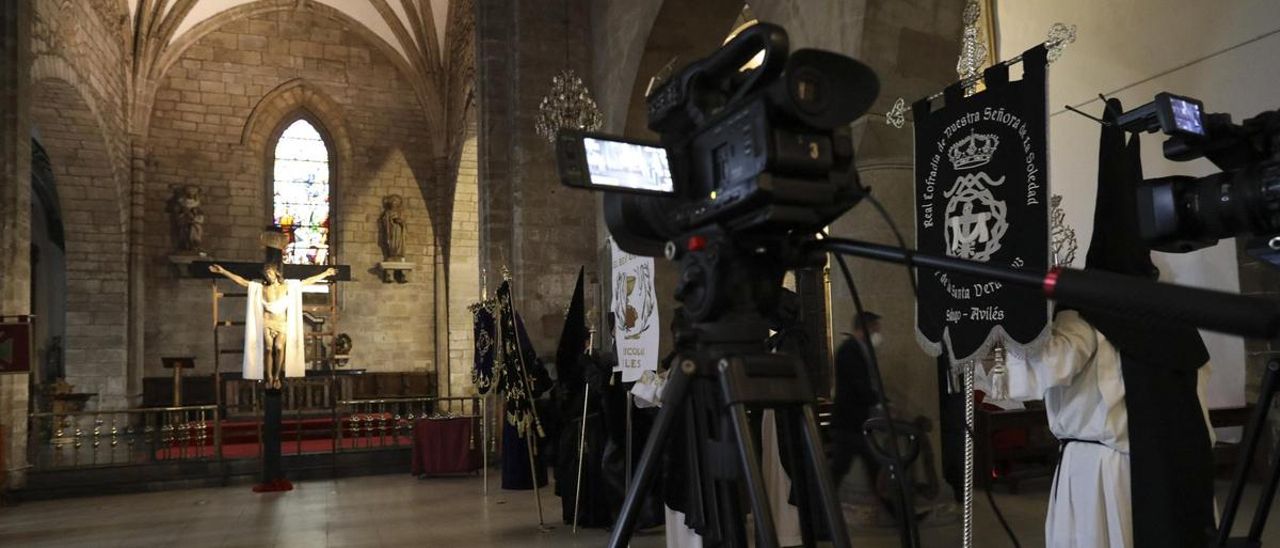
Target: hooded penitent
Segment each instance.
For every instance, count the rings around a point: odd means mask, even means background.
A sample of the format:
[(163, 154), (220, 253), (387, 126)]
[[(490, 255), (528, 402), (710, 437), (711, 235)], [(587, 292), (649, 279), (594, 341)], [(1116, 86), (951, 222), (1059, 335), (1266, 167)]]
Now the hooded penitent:
[[(1192, 327), (1163, 323), (1154, 318), (1121, 317), (1083, 309), (1079, 313), (1115, 347), (1121, 356), (1129, 432), (1134, 545), (1140, 547), (1203, 546), (1214, 524), (1213, 495), (1213, 469), (1210, 439), (1197, 393), (1198, 369), (1208, 362), (1208, 354), (1199, 333)], [(1142, 180), (1138, 135), (1133, 136), (1126, 145), (1124, 131), (1113, 121), (1122, 110), (1119, 100), (1108, 100), (1105, 118), (1112, 124), (1103, 126), (1100, 140), (1098, 189), (1093, 233), (1085, 268), (1154, 279), (1158, 274), (1148, 248), (1140, 238), (1137, 219), (1136, 187)]]

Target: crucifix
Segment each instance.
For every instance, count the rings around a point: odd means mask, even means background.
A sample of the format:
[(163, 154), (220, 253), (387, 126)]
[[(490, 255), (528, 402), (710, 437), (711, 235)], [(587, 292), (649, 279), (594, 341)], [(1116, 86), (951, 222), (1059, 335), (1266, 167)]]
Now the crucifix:
[(222, 276), (248, 290), (246, 317), (244, 372), (245, 378), (262, 378), (269, 389), (281, 390), (284, 376), (300, 376), (305, 374), (302, 320), (301, 288), (318, 283), (337, 274), (337, 269), (330, 267), (315, 275), (299, 280), (285, 280), (282, 264), (269, 261), (262, 266), (263, 282), (247, 280), (219, 264), (211, 264), (208, 271)]
[(266, 248), (266, 259), (263, 263), (241, 262), (192, 262), (191, 274), (198, 277), (211, 278), (223, 277), (246, 289), (245, 332), (243, 378), (263, 380), (265, 389), (263, 412), (262, 444), (263, 448), (263, 482), (253, 489), (260, 492), (289, 490), (293, 487), (283, 475), (280, 439), (282, 417), (282, 390), (284, 378), (305, 376), (305, 350), (303, 324), (302, 287), (319, 283), (324, 280), (345, 281), (350, 279), (350, 267), (321, 265), (286, 265), (282, 263), (283, 251), (289, 243), (289, 235), (278, 231), (269, 230), (262, 235), (262, 242)]

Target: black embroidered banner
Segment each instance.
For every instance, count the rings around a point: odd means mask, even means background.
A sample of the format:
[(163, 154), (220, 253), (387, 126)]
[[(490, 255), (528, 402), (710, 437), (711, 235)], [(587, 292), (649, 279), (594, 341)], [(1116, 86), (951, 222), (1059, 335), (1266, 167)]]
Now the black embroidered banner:
[[(944, 107), (934, 110), (928, 98), (913, 104), (915, 135), (916, 247), (922, 253), (941, 254), (1013, 268), (1046, 269), (1049, 265), (1049, 201), (1047, 163), (1046, 49), (1040, 45), (1022, 54), (1023, 78), (1010, 82), (1008, 64), (999, 64), (983, 72), (985, 90), (965, 98), (960, 82), (944, 90)], [(998, 339), (1013, 348), (1031, 344), (1046, 331), (1050, 314), (1047, 300), (1036, 290), (1009, 286), (996, 281), (922, 268), (918, 270), (917, 333), (923, 347), (933, 355), (941, 354), (944, 343), (953, 361), (981, 358)]]
[(494, 365), (496, 391), (505, 397), (505, 410), (508, 422), (515, 426), (520, 436), (526, 438), (534, 431), (540, 437), (544, 437), (545, 433), (537, 416), (534, 400), (550, 386), (550, 378), (532, 346), (523, 322), (512, 302), (510, 282), (505, 280), (496, 291), (499, 345), (496, 350)]
[(497, 335), (494, 311), (496, 300), (489, 300), (472, 305), (474, 332), (474, 363), (472, 373), (472, 380), (479, 394), (486, 394), (491, 388), (493, 383), (495, 354)]

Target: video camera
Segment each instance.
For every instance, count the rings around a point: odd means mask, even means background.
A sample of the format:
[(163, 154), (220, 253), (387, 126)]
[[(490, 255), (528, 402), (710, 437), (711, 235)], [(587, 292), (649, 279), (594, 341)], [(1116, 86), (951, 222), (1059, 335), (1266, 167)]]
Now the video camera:
[[(854, 59), (830, 52), (804, 48), (790, 53), (787, 35), (782, 27), (761, 22), (748, 28), (715, 53), (682, 69), (648, 96), (649, 128), (661, 136), (657, 145), (592, 133), (562, 132), (557, 139), (557, 159), (563, 185), (604, 190), (604, 214), (608, 228), (619, 247), (631, 253), (652, 256), (663, 254), (663, 244), (712, 225), (731, 234), (781, 236), (797, 233), (815, 233), (858, 203), (864, 192), (856, 175), (849, 123), (866, 112), (878, 93), (878, 81), (872, 69)], [(751, 70), (739, 70), (762, 51), (763, 63)]]
[(1205, 157), (1224, 171), (1203, 177), (1175, 176), (1148, 179), (1138, 189), (1139, 223), (1142, 237), (1156, 250), (1174, 253), (1185, 253), (1216, 244), (1219, 239), (1249, 234), (1273, 240), (1269, 246), (1274, 252), (1280, 245), (1280, 175), (1280, 111), (1266, 112), (1234, 125), (1229, 114), (1217, 113), (1205, 114), (1201, 101), (1161, 92), (1149, 103), (1120, 115), (1117, 123), (1126, 130), (1134, 132), (1154, 132), (1158, 130), (1169, 136), (1163, 145), (1164, 157), (1174, 161), (1187, 161)]

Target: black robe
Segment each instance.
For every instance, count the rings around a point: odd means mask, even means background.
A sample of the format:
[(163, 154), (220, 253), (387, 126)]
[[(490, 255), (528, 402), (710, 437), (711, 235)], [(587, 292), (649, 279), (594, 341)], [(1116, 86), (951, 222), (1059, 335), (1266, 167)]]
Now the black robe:
[[(1160, 323), (1158, 319), (1137, 319), (1081, 309), (1080, 314), (1120, 352), (1128, 417), (1134, 545), (1139, 548), (1204, 547), (1214, 527), (1212, 446), (1197, 391), (1198, 370), (1210, 359), (1198, 331), (1192, 327)], [(1125, 143), (1123, 131), (1113, 122), (1122, 109), (1118, 100), (1110, 99), (1105, 117), (1113, 124), (1102, 127), (1099, 158), (1099, 182), (1093, 235), (1086, 261), (1086, 268), (1151, 278), (1159, 275), (1138, 230), (1136, 187), (1142, 179), (1138, 136)]]

